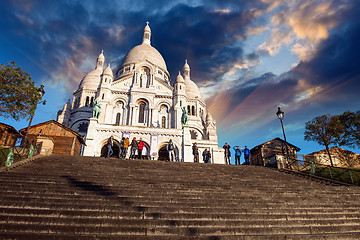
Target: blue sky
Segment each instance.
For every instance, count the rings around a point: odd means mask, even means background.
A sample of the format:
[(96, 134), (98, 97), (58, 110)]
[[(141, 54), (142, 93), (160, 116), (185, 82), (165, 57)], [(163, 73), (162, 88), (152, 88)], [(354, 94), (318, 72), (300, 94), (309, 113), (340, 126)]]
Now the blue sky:
[[(93, 69), (97, 55), (103, 50), (107, 61), (114, 71), (127, 52), (133, 47), (141, 43), (143, 28), (148, 20), (152, 31), (152, 44), (164, 57), (173, 81), (187, 58), (191, 68), (191, 78), (200, 87), (209, 109), (217, 123), (217, 130), (220, 146), (227, 142), (232, 146), (236, 145), (252, 147), (282, 135), (280, 123), (275, 114), (279, 105), (285, 113), (284, 123), (288, 141), (302, 149), (299, 153), (305, 154), (324, 149), (316, 143), (304, 141), (304, 127), (306, 122), (322, 114), (338, 114), (347, 110), (354, 111), (360, 110), (360, 68), (358, 39), (360, 39), (360, 3), (355, 0), (300, 0), (296, 1), (282, 0), (252, 0), (146, 1), (90, 1), (2, 0), (0, 4), (0, 13), (2, 17), (0, 24), (0, 63), (5, 64), (9, 61), (14, 61), (32, 76), (37, 85), (45, 85), (47, 105), (37, 107), (33, 124), (57, 118), (56, 113), (71, 96), (84, 75)], [(26, 127), (28, 122), (24, 120), (17, 122), (0, 117), (0, 121), (20, 129)]]

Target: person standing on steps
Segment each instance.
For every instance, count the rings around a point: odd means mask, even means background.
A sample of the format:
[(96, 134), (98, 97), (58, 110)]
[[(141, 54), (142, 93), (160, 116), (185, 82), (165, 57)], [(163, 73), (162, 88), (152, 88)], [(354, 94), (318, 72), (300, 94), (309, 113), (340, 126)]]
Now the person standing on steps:
[(250, 165), (250, 159), (249, 161), (250, 155), (250, 151), (247, 147), (246, 145), (243, 151), (244, 155), (245, 165)]
[(127, 137), (125, 137), (124, 142), (123, 158), (126, 159), (127, 152), (130, 145), (129, 138)]
[(209, 151), (206, 149), (205, 149), (202, 155), (203, 155), (203, 159), (204, 163), (211, 163), (211, 156), (210, 151)]
[(225, 143), (225, 145), (223, 147), (225, 151), (224, 150), (225, 164), (230, 164), (231, 166), (231, 156), (230, 147), (231, 149), (230, 145), (227, 144), (229, 143)]
[(169, 162), (175, 162), (175, 148), (173, 143), (171, 139), (170, 139), (168, 144), (167, 145), (167, 150), (169, 154)]
[(124, 148), (125, 150), (124, 145), (124, 141), (125, 139), (124, 136), (120, 142), (120, 146), (119, 159), (123, 159), (124, 157)]
[(138, 142), (136, 141), (136, 137), (134, 137), (130, 145), (131, 146), (130, 151), (130, 155), (129, 159), (135, 159), (137, 148), (138, 150)]
[(145, 144), (142, 140), (142, 138), (140, 138), (138, 145), (138, 158), (141, 159), (142, 159), (142, 152), (145, 145)]
[(242, 153), (242, 149), (243, 148), (239, 149), (239, 146), (237, 146), (233, 148), (235, 151), (235, 165), (240, 165), (240, 158)]
[(112, 147), (113, 145), (113, 136), (110, 136), (107, 142), (107, 147), (108, 151), (107, 154), (107, 158), (109, 158), (113, 153)]
[(194, 156), (194, 162), (198, 163), (199, 161), (199, 152), (198, 150), (197, 143), (195, 142), (192, 147), (192, 151)]

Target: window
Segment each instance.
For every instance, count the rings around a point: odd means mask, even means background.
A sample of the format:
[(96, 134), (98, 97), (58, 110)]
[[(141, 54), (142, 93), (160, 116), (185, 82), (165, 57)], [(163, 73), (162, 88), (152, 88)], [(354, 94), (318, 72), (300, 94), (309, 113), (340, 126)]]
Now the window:
[(180, 91), (181, 89), (181, 85), (179, 85)]
[(93, 107), (94, 103), (94, 97), (91, 97), (90, 106), (91, 107)]
[(195, 110), (195, 106), (192, 106), (192, 115), (196, 116), (194, 115), (196, 115)]
[(191, 115), (191, 111), (189, 110), (191, 110), (189, 104), (187, 107), (188, 114)]
[(118, 113), (116, 115), (116, 121), (115, 125), (120, 125), (121, 115), (122, 114)]
[(88, 128), (88, 123), (87, 122), (83, 122), (79, 124), (78, 129), (79, 132), (87, 132)]
[(137, 122), (142, 123), (146, 122), (145, 121), (145, 108), (146, 104), (143, 102), (141, 102), (139, 106), (139, 121)]
[(182, 107), (182, 101), (180, 99), (180, 107)]
[(89, 96), (86, 97), (85, 106), (87, 106), (89, 105)]
[(107, 80), (107, 78), (105, 78), (105, 83)]
[(191, 139), (197, 139), (198, 133), (197, 135), (196, 131), (192, 130), (190, 130)]
[(166, 128), (166, 117), (164, 116), (163, 115), (162, 120), (161, 127), (164, 128)]
[(104, 94), (102, 94), (102, 99), (104, 99)]

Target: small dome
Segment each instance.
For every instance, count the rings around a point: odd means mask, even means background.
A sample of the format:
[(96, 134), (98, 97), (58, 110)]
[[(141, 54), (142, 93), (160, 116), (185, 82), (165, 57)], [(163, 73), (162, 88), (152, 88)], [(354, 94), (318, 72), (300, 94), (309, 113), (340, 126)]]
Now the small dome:
[(185, 82), (179, 70), (179, 73), (176, 79), (176, 82), (179, 83), (184, 83)]
[(197, 85), (189, 78), (185, 78), (185, 79), (186, 95), (188, 99), (197, 99), (202, 100), (201, 93)]
[(96, 68), (96, 69), (86, 75), (81, 81), (79, 85), (79, 90), (80, 88), (87, 89), (91, 89), (95, 90), (97, 89), (100, 82), (100, 77), (102, 73), (102, 69), (100, 68)]
[(145, 26), (144, 31), (145, 32), (150, 32), (151, 34), (151, 30), (148, 24), (150, 23), (148, 22), (145, 23), (148, 25)]
[(187, 62), (187, 59), (185, 59), (185, 63), (183, 69), (184, 73), (186, 71), (190, 71), (190, 67)]
[(109, 75), (109, 76), (113, 77), (113, 73), (110, 67), (110, 64), (107, 65), (109, 66), (105, 69), (103, 74), (105, 75)]
[(104, 61), (105, 59), (105, 58), (103, 54), (103, 49), (97, 59), (100, 60)]

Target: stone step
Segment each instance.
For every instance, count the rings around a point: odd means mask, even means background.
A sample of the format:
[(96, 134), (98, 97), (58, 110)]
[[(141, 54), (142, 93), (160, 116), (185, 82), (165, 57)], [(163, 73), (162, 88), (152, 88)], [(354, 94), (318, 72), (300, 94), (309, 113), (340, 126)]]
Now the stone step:
[(102, 218), (69, 217), (65, 217), (51, 216), (53, 217), (38, 216), (0, 215), (0, 224), (25, 224), (48, 225), (68, 225), (91, 226), (110, 226), (114, 227), (118, 226), (127, 227), (135, 226), (150, 227), (196, 227), (201, 226), (224, 227), (276, 227), (281, 225), (283, 227), (322, 226), (360, 225), (360, 216), (357, 218), (335, 219), (307, 219), (297, 220), (287, 219), (286, 221), (273, 219), (262, 219), (254, 220), (250, 219), (234, 220), (225, 220), (221, 221), (215, 220), (180, 220), (146, 219), (124, 219)]
[(288, 226), (267, 226), (251, 227), (247, 226), (243, 227), (232, 226), (226, 227), (201, 226), (193, 227), (181, 227), (175, 226), (167, 227), (155, 226), (157, 227), (134, 226), (97, 226), (79, 225), (71, 224), (73, 225), (51, 224), (43, 225), (28, 223), (2, 223), (0, 229), (5, 232), (20, 233), (43, 233), (90, 234), (95, 235), (104, 233), (108, 233), (112, 235), (153, 235), (157, 236), (168, 235), (180, 236), (217, 235), (219, 236), (224, 235), (262, 235), (285, 234), (290, 232), (293, 234), (320, 234), (337, 232), (341, 233), (360, 232), (360, 225), (337, 225), (317, 226), (319, 225), (294, 227)]

